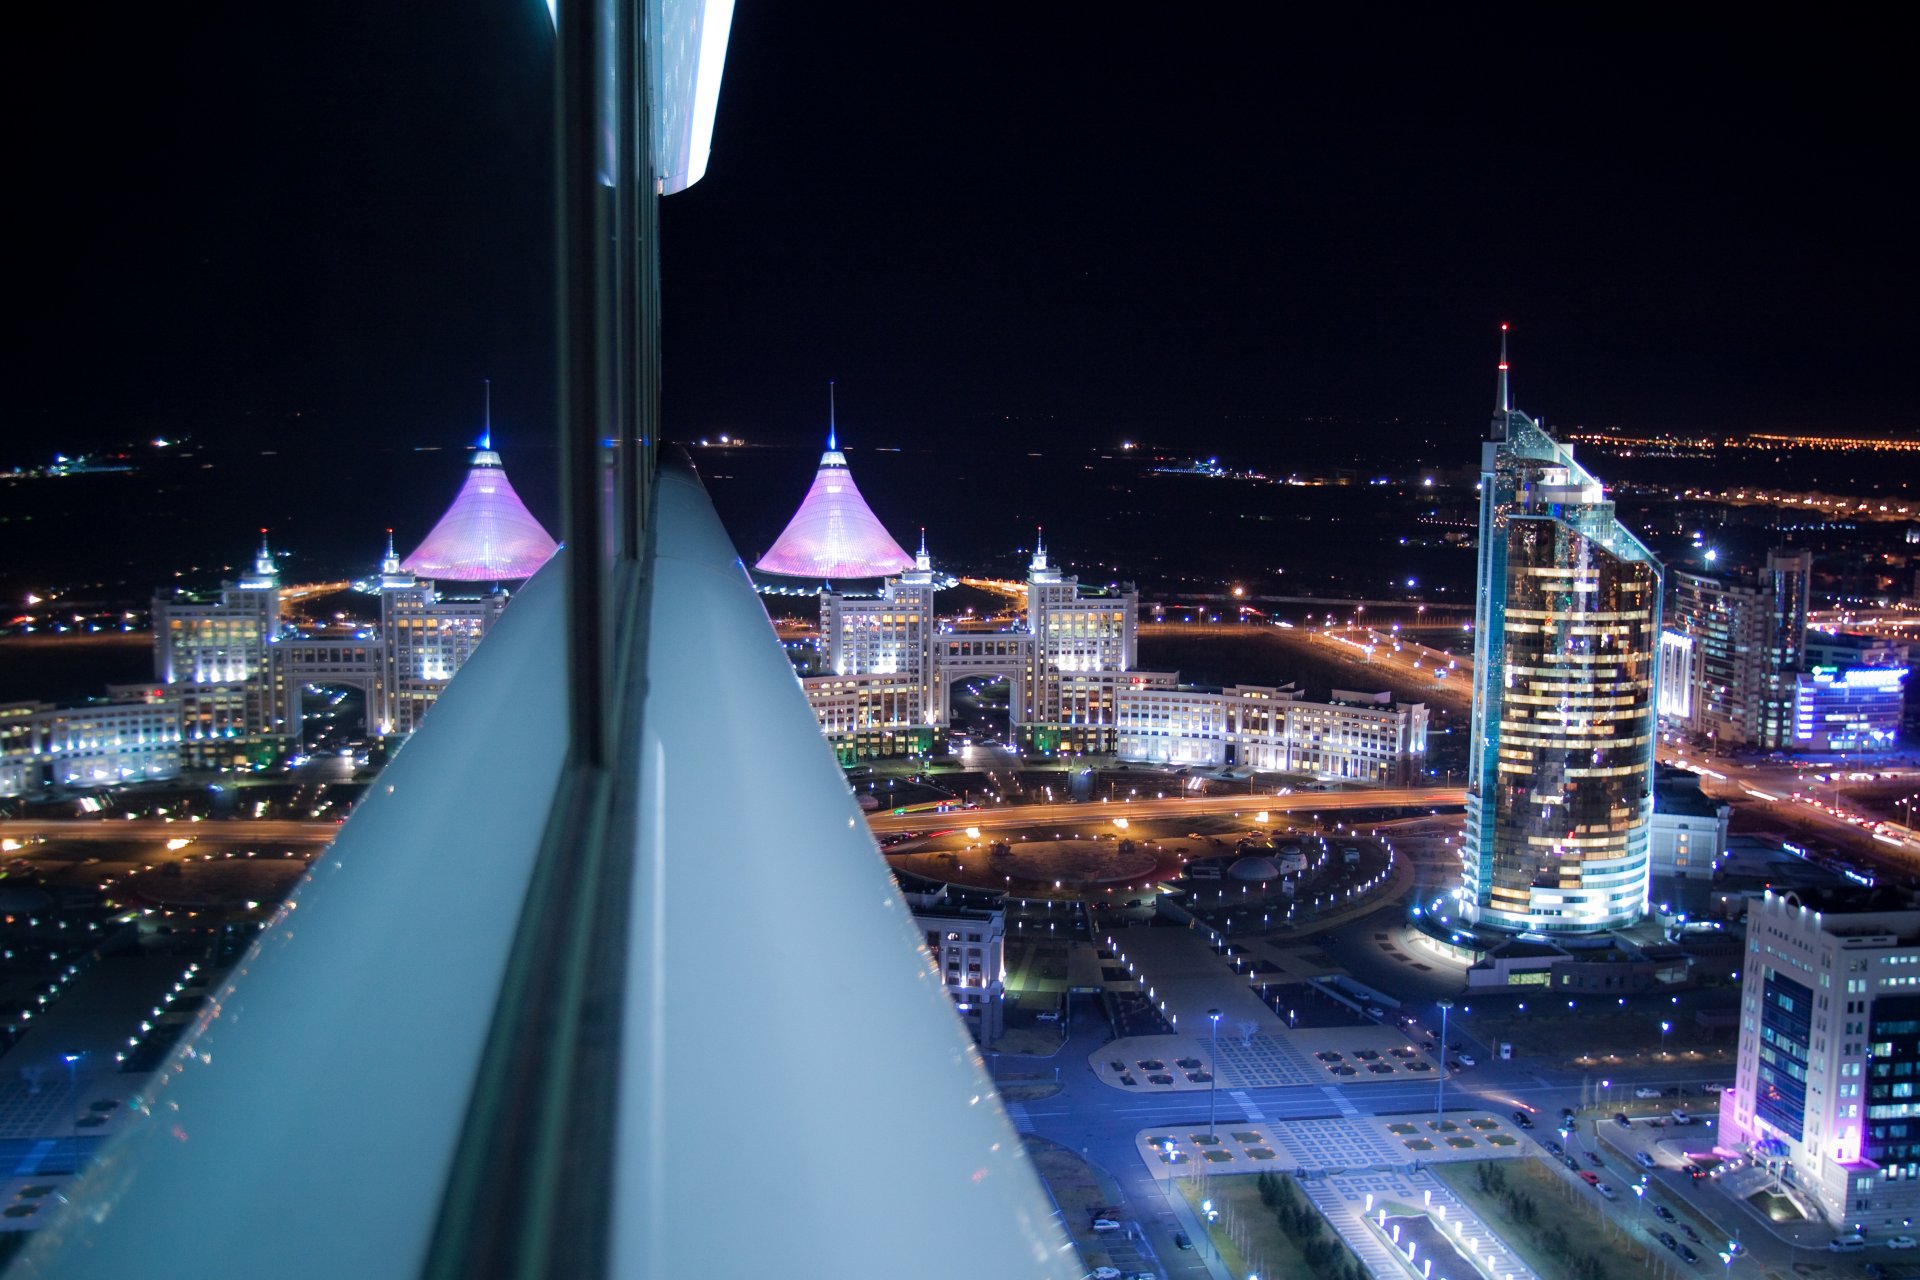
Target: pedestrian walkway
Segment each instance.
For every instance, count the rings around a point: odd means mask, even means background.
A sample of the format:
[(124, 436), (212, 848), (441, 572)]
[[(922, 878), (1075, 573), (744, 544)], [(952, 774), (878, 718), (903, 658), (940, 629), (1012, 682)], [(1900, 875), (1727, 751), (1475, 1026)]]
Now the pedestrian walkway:
[(1267, 1118), (1248, 1093), (1238, 1090), (1229, 1090), (1229, 1097), (1242, 1109), (1245, 1120), (1257, 1122), (1263, 1121)]
[(1441, 1237), (1480, 1264), (1483, 1272), (1507, 1280), (1539, 1280), (1535, 1274), (1494, 1231), (1470, 1211), (1469, 1207), (1431, 1173), (1372, 1173), (1332, 1176), (1302, 1182), (1306, 1192), (1334, 1228), (1376, 1276), (1402, 1275), (1407, 1255), (1395, 1247), (1379, 1225), (1380, 1217), (1428, 1216)]

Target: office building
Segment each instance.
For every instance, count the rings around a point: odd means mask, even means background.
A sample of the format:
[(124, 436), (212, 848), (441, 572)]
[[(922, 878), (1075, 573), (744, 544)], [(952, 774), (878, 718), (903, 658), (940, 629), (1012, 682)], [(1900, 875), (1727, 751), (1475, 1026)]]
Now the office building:
[(957, 1014), (982, 1045), (998, 1040), (1004, 1028), (1005, 1006), (1005, 912), (1002, 906), (974, 905), (949, 886), (936, 890), (903, 892), (916, 929), (923, 933), (930, 960)]
[(0, 705), (0, 798), (16, 797), (53, 789), (82, 789), (168, 779), (177, 776), (181, 768), (182, 702), (163, 689), (139, 685), (108, 687), (106, 697), (60, 707), (40, 701)]
[(1323, 778), (1402, 786), (1413, 780), (1427, 753), (1428, 708), (1423, 704), (1393, 703), (1389, 694), (1364, 694), (1336, 690), (1329, 702), (1309, 702), (1297, 689), (1239, 685), (1228, 688), (1175, 687), (1170, 680), (1166, 685), (1122, 688), (1118, 696), (1116, 753), (1121, 759), (1165, 765), (1242, 768), (1262, 772), (1306, 773)]
[(1648, 890), (1661, 569), (1646, 547), (1620, 524), (1600, 482), (1575, 461), (1572, 450), (1511, 405), (1504, 335), (1491, 437), (1483, 445), (1476, 607), (1475, 673), (1463, 857), (1464, 911), (1471, 922), (1511, 930), (1545, 933), (1605, 930), (1630, 923), (1643, 913)]
[(1701, 736), (1717, 748), (1749, 746), (1765, 750), (1792, 749), (1796, 675), (1804, 668), (1812, 558), (1810, 551), (1779, 549), (1768, 553), (1763, 569), (1751, 574), (1674, 570), (1671, 575), (1672, 597), (1668, 628), (1676, 647), (1684, 646), (1691, 660), (1684, 666), (1665, 667), (1669, 642), (1663, 637), (1663, 678), (1670, 674), (1688, 680), (1683, 692), (1662, 688), (1662, 717), (1667, 726)]
[(1722, 1095), (1716, 1146), (1747, 1155), (1777, 1173), (1779, 1187), (1810, 1216), (1838, 1229), (1903, 1235), (1920, 1212), (1920, 982), (1920, 911), (1822, 914), (1792, 896), (1769, 892), (1749, 905), (1735, 1087)]

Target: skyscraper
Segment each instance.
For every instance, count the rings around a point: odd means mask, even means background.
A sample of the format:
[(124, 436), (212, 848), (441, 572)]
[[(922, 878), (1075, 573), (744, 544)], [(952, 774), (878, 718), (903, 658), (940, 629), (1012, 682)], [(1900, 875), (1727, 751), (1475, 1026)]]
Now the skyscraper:
[(1476, 923), (1527, 932), (1591, 932), (1628, 924), (1641, 914), (1647, 897), (1662, 572), (1650, 551), (1620, 524), (1600, 482), (1573, 460), (1573, 450), (1511, 404), (1504, 325), (1498, 391), (1490, 436), (1483, 446), (1476, 602), (1475, 680), (1463, 859), (1464, 915)]

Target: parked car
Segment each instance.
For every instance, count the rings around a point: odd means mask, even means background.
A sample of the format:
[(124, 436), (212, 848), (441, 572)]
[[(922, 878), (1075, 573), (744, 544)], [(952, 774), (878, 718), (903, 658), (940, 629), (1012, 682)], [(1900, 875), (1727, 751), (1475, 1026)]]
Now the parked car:
[(1603, 1182), (1594, 1184), (1594, 1189), (1605, 1198), (1609, 1200), (1614, 1200), (1618, 1198), (1617, 1194), (1611, 1186)]
[(1658, 1098), (1662, 1095), (1658, 1088), (1643, 1086), (1635, 1089), (1634, 1094), (1635, 1098), (1646, 1099)]
[(1692, 1264), (1698, 1262), (1699, 1256), (1692, 1248), (1684, 1244), (1680, 1244), (1675, 1252), (1685, 1263)]
[(1920, 1240), (1910, 1235), (1899, 1235), (1891, 1238), (1885, 1242), (1887, 1248), (1899, 1250), (1911, 1249), (1920, 1244)]
[(1662, 1230), (1656, 1237), (1663, 1245), (1671, 1251), (1677, 1251), (1680, 1244), (1673, 1234)]
[(1663, 1204), (1656, 1203), (1651, 1206), (1655, 1215), (1664, 1221), (1671, 1223), (1675, 1221), (1675, 1216), (1671, 1210)]
[(1580, 1168), (1579, 1162), (1570, 1151), (1563, 1158), (1563, 1162), (1569, 1169), (1579, 1172)]
[(1459, 1061), (1461, 1065), (1468, 1067), (1476, 1066), (1476, 1061), (1472, 1055), (1465, 1053), (1459, 1053)]
[(1121, 1229), (1121, 1223), (1116, 1219), (1105, 1217), (1099, 1217), (1092, 1220), (1092, 1230), (1097, 1233), (1113, 1232)]
[(1533, 1121), (1526, 1111), (1517, 1109), (1512, 1113), (1514, 1121), (1519, 1128), (1526, 1129), (1533, 1129)]
[(1704, 1243), (1703, 1239), (1691, 1225), (1687, 1223), (1681, 1223), (1681, 1229), (1688, 1239), (1696, 1243)]
[(1675, 1125), (1683, 1126), (1692, 1124), (1692, 1118), (1688, 1112), (1680, 1108), (1676, 1108), (1670, 1113), (1672, 1121)]
[(1558, 1142), (1552, 1140), (1548, 1140), (1545, 1145), (1550, 1154), (1557, 1156), (1561, 1155), (1563, 1150), (1561, 1146)]
[(1857, 1233), (1848, 1233), (1836, 1237), (1829, 1242), (1828, 1249), (1833, 1252), (1850, 1252), (1862, 1250), (1867, 1247), (1867, 1242), (1864, 1236)]
[(1578, 1175), (1582, 1181), (1586, 1182), (1589, 1186), (1595, 1186), (1599, 1185), (1599, 1180), (1597, 1175), (1590, 1171), (1585, 1170), (1581, 1170)]
[(1193, 1241), (1185, 1231), (1176, 1231), (1173, 1237), (1174, 1243), (1179, 1250), (1190, 1251), (1195, 1247)]
[(1634, 1160), (1645, 1169), (1652, 1170), (1657, 1168), (1657, 1163), (1649, 1153), (1643, 1150), (1634, 1154)]
[(1585, 1151), (1583, 1154), (1588, 1162), (1595, 1168), (1598, 1169), (1606, 1167), (1598, 1154), (1591, 1151)]
[(1628, 1116), (1623, 1112), (1616, 1114), (1614, 1118), (1616, 1124), (1624, 1128), (1631, 1128), (1631, 1122)]

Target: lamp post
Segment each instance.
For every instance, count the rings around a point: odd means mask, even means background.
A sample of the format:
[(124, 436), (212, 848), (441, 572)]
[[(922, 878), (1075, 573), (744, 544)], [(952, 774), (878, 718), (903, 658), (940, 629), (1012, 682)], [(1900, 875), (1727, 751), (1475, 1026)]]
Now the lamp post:
[(79, 1093), (77, 1089), (76, 1066), (83, 1054), (70, 1052), (60, 1055), (68, 1070), (70, 1093), (68, 1112), (68, 1117), (72, 1125), (72, 1142), (73, 1172), (76, 1176), (80, 1171), (78, 1120)]
[(1222, 1014), (1218, 1008), (1208, 1010), (1207, 1014), (1210, 1026), (1209, 1089), (1209, 1138), (1214, 1138), (1217, 1113), (1217, 1092), (1218, 1074), (1217, 1051), (1217, 1027)]
[(1667, 1040), (1667, 1036), (1671, 1025), (1669, 1021), (1663, 1020), (1660, 1025), (1662, 1034), (1661, 1045), (1661, 1056), (1663, 1060), (1666, 1056), (1665, 1045)]
[(1443, 999), (1438, 1002), (1442, 1020), (1438, 1069), (1436, 1083), (1436, 1127), (1444, 1121), (1444, 1084), (1446, 1076), (1446, 1055), (1448, 1051), (1448, 1014), (1453, 1005), (1451, 1000)]

